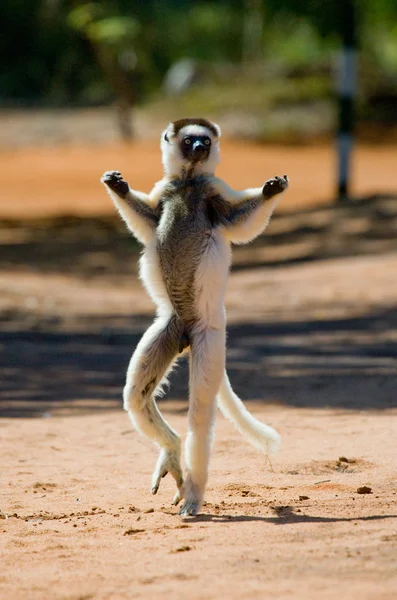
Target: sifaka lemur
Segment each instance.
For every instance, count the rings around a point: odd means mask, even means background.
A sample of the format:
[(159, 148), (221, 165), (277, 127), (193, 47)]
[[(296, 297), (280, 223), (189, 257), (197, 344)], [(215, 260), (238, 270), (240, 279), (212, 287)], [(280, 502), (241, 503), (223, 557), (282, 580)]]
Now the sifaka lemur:
[[(231, 261), (230, 243), (244, 244), (258, 236), (265, 228), (281, 194), (288, 188), (288, 176), (269, 179), (262, 187), (236, 192), (213, 174), (220, 159), (219, 148), (220, 128), (204, 118), (185, 118), (170, 124), (161, 136), (162, 160), (165, 174), (148, 195), (130, 188), (118, 171), (107, 171), (101, 179), (131, 232), (145, 247), (140, 263), (140, 274), (144, 285), (157, 306), (157, 316), (140, 341), (129, 364), (124, 391), (124, 407), (128, 412), (134, 427), (161, 447), (152, 480), (152, 494), (157, 493), (162, 477), (169, 473), (174, 477), (178, 489), (173, 501), (176, 505), (183, 499), (180, 515), (196, 515), (202, 504), (206, 483), (215, 416), (216, 400), (224, 415), (234, 423), (250, 442), (265, 452), (274, 452), (280, 443), (278, 433), (252, 416), (232, 389), (225, 370), (225, 341), (226, 323), (224, 301), (227, 278)], [(155, 401), (175, 361), (184, 353), (189, 353), (190, 387), (188, 422), (189, 426), (185, 448), (186, 479), (180, 466), (181, 444), (180, 436), (163, 418)]]

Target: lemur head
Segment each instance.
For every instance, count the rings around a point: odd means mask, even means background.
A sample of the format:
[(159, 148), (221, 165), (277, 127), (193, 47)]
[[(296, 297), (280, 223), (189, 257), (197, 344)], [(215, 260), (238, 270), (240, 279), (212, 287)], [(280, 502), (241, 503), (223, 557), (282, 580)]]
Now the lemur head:
[(219, 140), (221, 133), (220, 128), (215, 123), (203, 118), (184, 118), (169, 124), (166, 130), (162, 133), (161, 140), (162, 159), (166, 175), (171, 176), (180, 176), (184, 169), (194, 169), (194, 174), (213, 174), (217, 165), (220, 161), (219, 146)]

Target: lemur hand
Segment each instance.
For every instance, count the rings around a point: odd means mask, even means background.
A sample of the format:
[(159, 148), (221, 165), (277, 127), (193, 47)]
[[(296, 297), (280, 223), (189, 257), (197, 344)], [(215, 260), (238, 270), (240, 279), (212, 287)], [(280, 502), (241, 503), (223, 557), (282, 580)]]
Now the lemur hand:
[(289, 183), (287, 175), (285, 175), (282, 177), (277, 176), (266, 181), (263, 187), (262, 192), (263, 195), (266, 200), (269, 199), (278, 194), (281, 193), (287, 189)]
[(120, 172), (116, 171), (108, 171), (104, 173), (100, 181), (105, 184), (121, 198), (125, 198), (129, 190), (129, 186), (127, 182), (123, 180), (122, 176), (121, 176)]

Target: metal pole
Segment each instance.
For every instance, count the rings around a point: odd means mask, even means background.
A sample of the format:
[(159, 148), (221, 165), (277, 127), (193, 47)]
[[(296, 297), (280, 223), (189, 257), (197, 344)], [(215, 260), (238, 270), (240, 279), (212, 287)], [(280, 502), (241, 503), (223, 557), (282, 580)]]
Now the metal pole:
[(357, 72), (357, 53), (356, 16), (354, 0), (344, 0), (340, 5), (340, 33), (343, 45), (340, 55), (338, 89), (339, 121), (337, 140), (338, 164), (338, 185), (337, 194), (338, 200), (342, 201), (349, 197), (350, 187), (350, 166), (353, 143), (354, 117), (354, 102), (356, 94)]

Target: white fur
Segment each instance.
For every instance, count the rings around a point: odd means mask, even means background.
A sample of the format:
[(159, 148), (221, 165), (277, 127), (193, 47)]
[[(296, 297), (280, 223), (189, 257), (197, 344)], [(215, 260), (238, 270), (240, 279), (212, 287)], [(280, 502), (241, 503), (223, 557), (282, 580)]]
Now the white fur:
[[(197, 136), (209, 136), (213, 142), (215, 138), (216, 139), (212, 132), (206, 127), (201, 125), (191, 124), (192, 125), (187, 125), (180, 129), (178, 133), (179, 140), (188, 135)], [(218, 139), (220, 136), (220, 132), (217, 137)]]
[(253, 417), (245, 407), (242, 401), (234, 392), (230, 384), (226, 371), (225, 371), (217, 398), (219, 406), (224, 416), (233, 423), (242, 434), (255, 446), (261, 450), (270, 454), (276, 452), (280, 445), (280, 436), (274, 429), (264, 424)]
[(157, 182), (156, 182), (154, 186), (149, 194), (149, 202), (152, 207), (156, 207), (158, 204), (164, 192), (165, 187), (169, 184), (170, 180), (168, 177), (165, 177)]
[[(245, 244), (253, 240), (265, 230), (270, 220), (272, 214), (284, 192), (265, 202), (247, 219), (245, 223), (227, 227), (221, 227), (220, 230), (225, 239), (235, 244)], [(243, 191), (236, 191), (231, 188), (223, 181), (215, 177), (211, 179), (211, 184), (215, 192), (223, 197), (230, 203), (234, 205), (250, 198), (260, 198), (262, 194), (262, 188), (250, 188)]]
[[(129, 205), (127, 201), (119, 196), (107, 186), (105, 186), (117, 209), (129, 229), (138, 240), (145, 245), (149, 244), (154, 237), (154, 233), (152, 227)], [(166, 177), (155, 184), (149, 195), (129, 188), (129, 193), (133, 195), (138, 199), (146, 203), (152, 208), (156, 207), (163, 193), (164, 188), (169, 181)]]
[(140, 260), (140, 276), (145, 288), (155, 304), (157, 308), (157, 314), (162, 315), (164, 314), (168, 316), (172, 311), (172, 305), (167, 293), (161, 272), (156, 247), (156, 240), (153, 236), (153, 238), (146, 247), (144, 252)]
[(190, 368), (189, 425), (185, 446), (185, 458), (188, 474), (183, 488), (184, 504), (181, 510), (182, 516), (197, 512), (201, 505), (203, 498), (208, 476), (208, 469), (215, 417), (215, 398), (221, 382), (225, 364), (225, 325), (217, 329), (208, 327), (194, 333), (190, 362)]
[(232, 189), (229, 185), (218, 177), (212, 176), (209, 181), (211, 185), (215, 192), (223, 197), (227, 201), (232, 204), (236, 204), (239, 202), (246, 200), (250, 198), (257, 197), (262, 194), (262, 188), (249, 188), (245, 190), (241, 191), (237, 191)]
[[(202, 502), (208, 475), (208, 467), (217, 400), (223, 414), (234, 423), (252, 444), (266, 452), (272, 453), (278, 448), (280, 440), (278, 433), (252, 416), (232, 389), (225, 370), (226, 321), (224, 303), (227, 278), (231, 259), (230, 242), (245, 244), (264, 230), (278, 201), (279, 195), (260, 205), (243, 225), (220, 227), (209, 234), (207, 246), (195, 275), (194, 285), (198, 318), (190, 333), (190, 376), (189, 427), (185, 447), (187, 477), (184, 483), (180, 466), (180, 437), (162, 417), (154, 400), (155, 395), (159, 393), (175, 358), (166, 356), (155, 381), (156, 389), (148, 394), (145, 385), (154, 381), (151, 360), (155, 360), (156, 342), (161, 336), (173, 310), (164, 285), (157, 254), (155, 232), (129, 205), (115, 194), (110, 192), (118, 210), (135, 236), (146, 246), (140, 265), (140, 276), (149, 294), (157, 306), (157, 318), (139, 343), (129, 365), (124, 393), (124, 405), (135, 427), (162, 447), (152, 479), (152, 492), (156, 493), (162, 477), (169, 471), (174, 477), (178, 488), (174, 503), (184, 498), (181, 515), (197, 514)], [(166, 185), (188, 167), (180, 151), (180, 141), (184, 135), (210, 135), (212, 142), (210, 155), (207, 161), (194, 165), (195, 173), (205, 175), (216, 193), (232, 204), (260, 197), (263, 188), (253, 188), (238, 192), (233, 190), (224, 182), (213, 175), (220, 160), (218, 136), (200, 125), (186, 125), (176, 136), (171, 123), (161, 137), (162, 158), (165, 172), (165, 178), (157, 183), (149, 195), (133, 191), (137, 197), (153, 206), (157, 206)]]
[(196, 273), (195, 280), (195, 288), (196, 306), (197, 314), (200, 315), (199, 322), (202, 327), (210, 327), (219, 328), (224, 326), (224, 310), (223, 308), (228, 274), (231, 261), (231, 253), (230, 246), (223, 238), (219, 231), (214, 231), (208, 240), (206, 250)]
[(208, 239), (207, 247), (195, 276), (196, 311), (199, 317), (192, 333), (190, 367), (189, 428), (185, 445), (185, 458), (188, 474), (183, 489), (184, 504), (180, 514), (187, 515), (197, 511), (202, 502), (208, 475), (208, 468), (215, 417), (216, 396), (222, 379), (225, 363), (226, 319), (223, 305), (231, 254), (229, 244), (223, 240), (219, 233), (215, 231)]
[[(163, 329), (167, 322), (167, 318), (162, 316), (157, 318), (144, 334), (139, 343), (130, 362), (127, 372), (126, 384), (124, 390), (124, 409), (128, 411), (131, 419), (136, 428), (142, 433), (156, 442), (162, 447), (167, 448), (174, 449), (180, 446), (180, 439), (178, 434), (168, 424), (162, 417), (152, 397), (149, 398), (142, 393), (140, 382), (137, 377), (144, 379), (147, 371), (150, 380), (150, 365), (145, 364), (146, 349), (155, 342), (159, 334)], [(166, 370), (162, 373), (159, 379), (158, 385), (172, 366), (168, 365)], [(151, 413), (151, 420), (147, 418), (147, 412)], [(146, 413), (148, 406), (150, 407)]]
[(226, 239), (235, 244), (245, 244), (253, 240), (264, 231), (268, 224), (271, 216), (279, 200), (278, 195), (263, 204), (249, 217), (245, 223), (233, 226), (228, 228), (222, 227), (221, 230)]
[[(128, 205), (127, 201), (120, 197), (108, 187), (106, 185), (106, 188), (116, 207), (119, 213), (125, 222), (128, 228), (141, 243), (146, 244), (153, 238), (153, 230), (143, 218), (139, 215)], [(149, 203), (149, 196), (141, 192), (133, 191), (134, 194), (142, 201)]]

